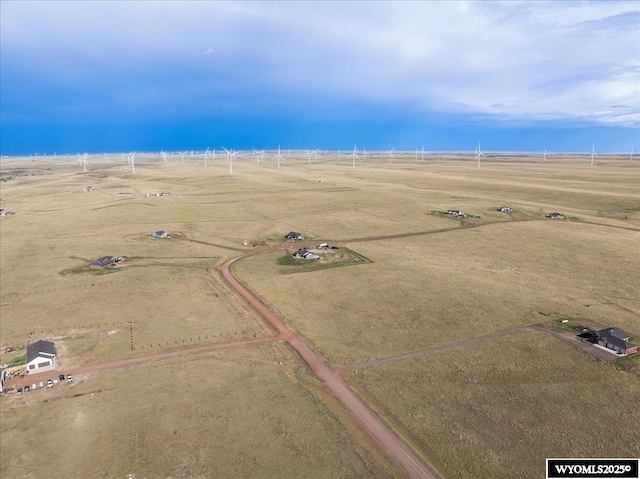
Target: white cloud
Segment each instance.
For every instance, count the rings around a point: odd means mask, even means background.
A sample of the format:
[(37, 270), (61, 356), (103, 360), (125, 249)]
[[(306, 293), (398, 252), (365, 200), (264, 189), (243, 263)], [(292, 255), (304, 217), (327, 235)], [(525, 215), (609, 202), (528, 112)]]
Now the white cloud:
[[(242, 3), (234, 2), (2, 2), (2, 51), (4, 68), (31, 72), (63, 85), (109, 76), (118, 96), (135, 96), (135, 91), (119, 91), (131, 87), (131, 74), (153, 84), (151, 90), (178, 103), (189, 101), (185, 90), (197, 91), (199, 105), (203, 94), (221, 108), (250, 108), (259, 97), (266, 100), (266, 109), (274, 108), (273, 99), (283, 102), (279, 109), (302, 110), (362, 105), (408, 109), (416, 113), (438, 111), (519, 120), (571, 120), (624, 125), (640, 123), (640, 5), (636, 2), (261, 2)], [(202, 44), (215, 46), (214, 62), (195, 62), (192, 51), (209, 56), (214, 49), (202, 50)]]

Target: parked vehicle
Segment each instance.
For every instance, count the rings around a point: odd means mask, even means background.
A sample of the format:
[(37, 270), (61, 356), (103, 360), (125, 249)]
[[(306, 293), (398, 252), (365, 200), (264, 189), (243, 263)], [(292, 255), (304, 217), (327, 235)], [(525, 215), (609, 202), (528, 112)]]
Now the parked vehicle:
[(19, 395), (23, 394), (22, 393), (22, 388), (17, 388), (16, 394)]
[(37, 388), (37, 384), (35, 383), (34, 382), (31, 386), (32, 391), (33, 390), (36, 390)]
[(42, 382), (39, 382), (38, 386), (39, 388), (43, 388), (45, 387), (44, 382), (40, 381)]
[(69, 374), (67, 377), (67, 382), (70, 384), (72, 384), (74, 380), (73, 381), (73, 377)]
[(65, 378), (64, 374), (60, 374), (59, 376), (59, 380), (60, 382), (64, 382)]
[(53, 382), (52, 380), (48, 380), (46, 385), (48, 389), (49, 388), (52, 388), (53, 386)]
[(24, 392), (26, 392), (24, 393), (29, 392), (30, 389), (28, 385), (25, 385), (24, 388)]

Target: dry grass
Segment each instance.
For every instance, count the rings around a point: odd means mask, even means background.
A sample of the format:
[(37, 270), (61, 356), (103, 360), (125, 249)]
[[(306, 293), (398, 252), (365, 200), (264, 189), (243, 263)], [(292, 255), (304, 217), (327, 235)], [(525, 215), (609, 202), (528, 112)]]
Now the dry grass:
[(538, 323), (545, 319), (539, 312), (555, 312), (560, 316), (619, 326), (638, 338), (638, 310), (624, 309), (607, 300), (608, 295), (632, 300), (640, 275), (629, 253), (640, 249), (640, 239), (635, 232), (567, 222), (543, 221), (496, 224), (477, 229), (367, 243), (349, 244), (351, 248), (371, 259), (373, 263), (344, 268), (288, 276), (278, 276), (279, 270), (274, 264), (279, 253), (248, 258), (237, 265), (236, 270), (242, 279), (281, 314), (292, 326), (310, 340), (334, 362), (343, 364), (396, 355), (519, 326)]
[(382, 415), (391, 417), (391, 423), (440, 468), (445, 477), (468, 478), (510, 477), (535, 478), (544, 476), (545, 457), (640, 457), (640, 445), (629, 432), (640, 428), (640, 411), (637, 400), (640, 395), (640, 383), (636, 378), (618, 371), (614, 365), (596, 360), (555, 338), (536, 332), (524, 332), (414, 359), (350, 373), (346, 377)]
[(276, 343), (153, 363), (80, 380), (72, 387), (57, 384), (54, 388), (2, 399), (0, 440), (3, 450), (0, 474), (3, 478), (37, 478), (45, 475), (52, 478), (126, 478), (130, 473), (136, 478), (286, 477), (333, 478), (344, 477), (397, 477), (388, 466), (378, 466), (366, 448), (358, 444), (339, 421), (326, 398), (313, 392), (317, 385), (305, 370), (299, 368), (295, 357), (283, 344)]
[[(305, 158), (285, 160), (278, 172), (273, 159), (256, 166), (255, 158), (235, 158), (233, 179), (220, 156), (205, 171), (201, 159), (164, 163), (140, 157), (134, 176), (120, 160), (115, 164), (89, 157), (90, 173), (80, 173), (75, 159), (1, 161), (2, 178), (2, 207), (18, 213), (0, 220), (0, 349), (43, 337), (56, 339), (65, 364), (94, 363), (199, 343), (224, 342), (272, 334), (259, 319), (221, 285), (214, 267), (237, 253), (244, 239), (279, 244), (289, 229), (314, 239), (335, 240), (498, 222), (504, 223), (434, 235), (347, 245), (374, 262), (301, 274), (280, 274), (290, 266), (276, 264), (280, 253), (253, 256), (235, 265), (242, 280), (332, 362), (347, 363), (394, 355), (542, 320), (540, 309), (592, 324), (615, 325), (640, 339), (637, 260), (638, 232), (579, 223), (594, 222), (640, 230), (640, 196), (637, 190), (637, 163), (601, 157), (593, 169), (586, 158), (566, 157), (543, 163), (538, 158), (488, 158), (478, 170), (473, 160), (431, 155), (423, 164), (409, 155), (390, 165), (382, 154), (352, 168), (349, 160), (326, 157), (308, 167)], [(385, 475), (361, 449), (371, 447), (358, 428), (343, 418), (339, 425), (333, 416), (343, 414), (307, 375), (280, 372), (266, 346), (207, 355), (200, 370), (187, 358), (88, 378), (72, 391), (103, 392), (42, 403), (38, 398), (32, 407), (12, 409), (14, 398), (2, 398), (2, 477), (39, 477), (43, 463), (52, 477), (122, 477), (131, 472), (140, 477), (363, 477)], [(508, 455), (502, 436), (491, 453), (473, 434), (488, 437), (467, 411), (485, 411), (493, 383), (501, 405), (500, 419), (541, 442), (543, 435), (522, 418), (522, 407), (544, 406), (548, 395), (568, 410), (568, 394), (589, 399), (576, 405), (573, 417), (577, 445), (588, 444), (586, 423), (617, 394), (638, 391), (621, 372), (611, 392), (602, 387), (585, 390), (591, 372), (601, 387), (613, 369), (539, 336), (523, 335), (528, 341), (498, 347), (497, 365), (488, 358), (453, 363), (457, 375), (494, 378), (492, 371), (526, 371), (531, 385), (543, 385), (556, 366), (570, 381), (569, 393), (558, 378), (548, 387), (530, 388), (523, 400), (504, 382), (488, 382), (481, 394), (450, 405), (461, 457), (446, 466), (453, 477), (477, 451), (485, 454), (467, 469), (476, 472)], [(459, 385), (446, 378), (451, 366), (426, 359), (386, 367), (379, 371), (398, 371), (383, 380), (403, 387), (418, 404), (399, 402), (393, 413), (402, 424), (427, 393), (455, 399)], [(130, 254), (136, 265), (100, 275), (78, 269), (99, 256)], [(513, 222), (496, 208), (511, 205), (518, 219), (539, 219), (553, 210), (580, 220)], [(422, 377), (424, 364), (433, 365), (443, 387), (424, 392)], [(147, 233), (161, 229), (210, 244), (151, 239)], [(458, 208), (475, 217), (461, 223), (431, 212)], [(135, 352), (130, 350), (127, 321), (134, 321)], [(430, 438), (414, 432), (428, 451), (433, 449)], [(160, 190), (172, 193), (168, 198), (145, 197)], [(386, 406), (389, 395), (380, 388), (380, 403)], [(503, 345), (507, 338), (472, 347)], [(100, 189), (85, 194), (81, 189), (90, 184)], [(444, 435), (439, 448), (455, 444)], [(117, 197), (119, 191), (132, 191), (131, 198)], [(36, 443), (43, 449), (36, 454), (27, 450)], [(437, 357), (457, 357), (458, 350)], [(375, 464), (386, 464), (373, 452)], [(60, 390), (41, 393), (56, 397)], [(589, 446), (585, 451), (608, 452)], [(3, 451), (11, 443), (11, 457)]]

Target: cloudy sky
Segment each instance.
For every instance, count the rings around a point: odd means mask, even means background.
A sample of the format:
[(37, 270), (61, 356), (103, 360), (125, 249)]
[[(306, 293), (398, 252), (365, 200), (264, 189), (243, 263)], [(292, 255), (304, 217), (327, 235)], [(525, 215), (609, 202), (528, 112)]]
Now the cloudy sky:
[(0, 1), (1, 154), (201, 149), (223, 145), (233, 148), (301, 148), (350, 149), (356, 143), (371, 150), (384, 148), (471, 151), (479, 140), (486, 151), (588, 151), (594, 142), (598, 151), (640, 151), (640, 2), (505, 2), (323, 2), (17, 1)]

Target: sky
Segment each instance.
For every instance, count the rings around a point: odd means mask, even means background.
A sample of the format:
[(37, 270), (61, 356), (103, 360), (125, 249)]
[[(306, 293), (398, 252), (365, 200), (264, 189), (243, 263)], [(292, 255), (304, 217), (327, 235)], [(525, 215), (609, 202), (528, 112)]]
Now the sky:
[(97, 1), (26, 1), (0, 0), (0, 154), (8, 155), (195, 150), (224, 147), (238, 149), (353, 149), (381, 150), (472, 151), (480, 141), (483, 151), (562, 152), (599, 152), (640, 152), (640, 2), (540, 1), (317, 2)]

